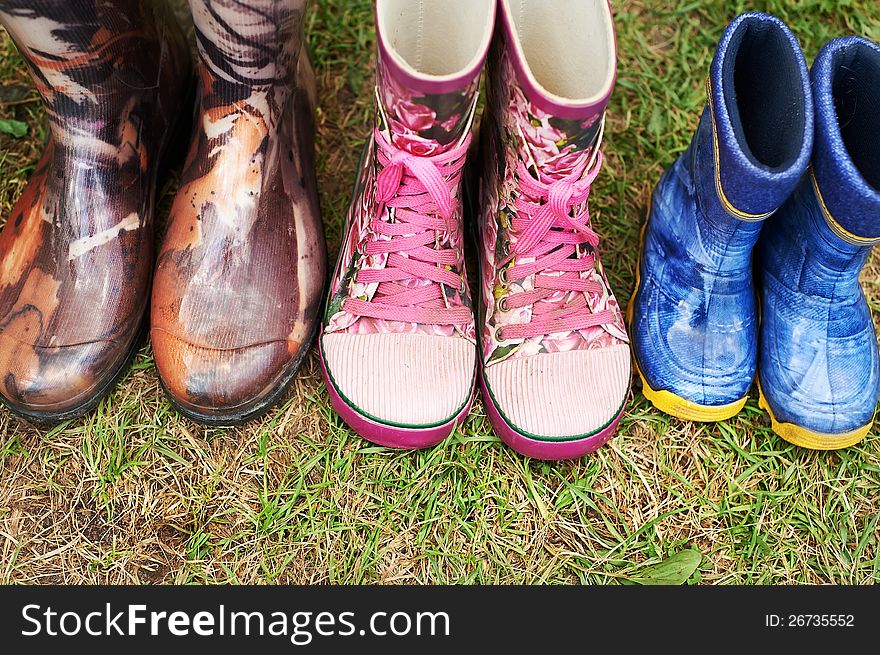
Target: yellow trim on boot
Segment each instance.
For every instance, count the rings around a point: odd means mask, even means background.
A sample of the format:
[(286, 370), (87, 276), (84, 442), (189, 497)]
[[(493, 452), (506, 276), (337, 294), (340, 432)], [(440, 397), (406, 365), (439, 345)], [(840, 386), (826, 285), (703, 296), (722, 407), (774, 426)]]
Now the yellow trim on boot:
[(772, 431), (786, 441), (797, 446), (813, 450), (828, 451), (843, 449), (857, 444), (863, 440), (868, 434), (873, 425), (873, 420), (867, 425), (849, 432), (834, 434), (816, 432), (791, 423), (778, 422), (769, 404), (758, 381), (759, 401), (759, 407), (770, 415)]
[(836, 221), (826, 203), (818, 184), (814, 169), (810, 166), (809, 170), (815, 195), (821, 207), (826, 222), (835, 234), (841, 239), (853, 245), (864, 247), (874, 245), (878, 243), (878, 239), (861, 237), (848, 231)]
[(715, 183), (718, 199), (724, 210), (733, 217), (739, 220), (750, 222), (759, 222), (768, 218), (774, 214), (776, 210), (760, 214), (752, 214), (744, 212), (736, 208), (725, 193), (722, 186), (720, 168), (721, 158), (719, 140), (716, 120), (711, 77), (707, 79), (707, 95), (712, 127), (714, 153), (715, 179)]
[[(633, 353), (633, 359), (635, 370), (642, 382), (643, 394), (657, 409), (671, 416), (684, 420), (699, 422), (716, 422), (726, 420), (733, 417), (741, 411), (747, 400), (747, 396), (730, 404), (719, 406), (706, 406), (697, 404), (664, 390), (655, 390), (650, 386), (645, 378)], [(646, 219), (640, 231), (639, 246), (639, 255), (637, 260), (636, 271), (635, 289), (627, 306), (626, 316), (628, 325), (632, 330), (635, 298), (640, 288), (641, 283), (640, 274), (640, 261), (644, 246), (644, 240), (650, 214), (652, 194), (649, 194)]]

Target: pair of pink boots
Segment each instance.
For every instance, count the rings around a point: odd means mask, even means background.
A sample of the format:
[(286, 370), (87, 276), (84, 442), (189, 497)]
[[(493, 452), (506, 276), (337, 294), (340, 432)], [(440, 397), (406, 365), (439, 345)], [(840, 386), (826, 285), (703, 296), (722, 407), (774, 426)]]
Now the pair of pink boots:
[[(612, 16), (607, 0), (377, 0), (378, 63), (377, 82), (377, 125), (365, 149), (323, 323), (320, 354), (332, 406), (355, 431), (372, 442), (397, 448), (424, 448), (441, 442), (466, 418), (479, 380), (490, 421), (501, 438), (520, 454), (550, 460), (575, 458), (596, 450), (613, 436), (630, 392), (631, 356), (623, 316), (602, 269), (588, 207), (589, 188), (600, 171), (604, 113), (615, 81), (616, 57)], [(465, 205), (472, 205), (477, 228), (480, 296), (472, 301), (465, 264)], [(472, 143), (481, 71), (488, 57), (489, 95), (478, 148)]]

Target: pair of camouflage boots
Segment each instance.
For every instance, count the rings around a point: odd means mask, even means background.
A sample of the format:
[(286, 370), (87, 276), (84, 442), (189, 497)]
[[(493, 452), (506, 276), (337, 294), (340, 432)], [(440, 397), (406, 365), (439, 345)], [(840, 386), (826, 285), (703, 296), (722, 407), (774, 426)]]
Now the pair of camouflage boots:
[[(46, 150), (0, 236), (0, 397), (16, 413), (39, 424), (63, 421), (92, 411), (126, 370), (148, 323), (160, 378), (172, 402), (184, 414), (202, 423), (225, 424), (248, 420), (268, 408), (281, 395), (309, 348), (317, 326), (327, 269), (313, 158), (315, 83), (302, 38), (307, 0), (189, 0), (199, 52), (197, 74), (193, 76), (191, 51), (176, 19), (161, 0), (0, 0), (0, 19), (28, 66), (47, 109), (50, 131)], [(158, 256), (154, 258), (154, 212), (163, 176), (189, 144), (189, 152)]]

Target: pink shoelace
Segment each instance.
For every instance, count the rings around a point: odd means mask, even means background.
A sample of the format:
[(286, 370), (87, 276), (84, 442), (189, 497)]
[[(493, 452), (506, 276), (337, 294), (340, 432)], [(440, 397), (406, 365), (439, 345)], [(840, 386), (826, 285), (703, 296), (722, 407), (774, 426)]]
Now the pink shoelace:
[(356, 316), (427, 325), (463, 325), (472, 320), (472, 311), (465, 306), (447, 307), (442, 286), (463, 291), (463, 278), (452, 269), (459, 265), (460, 255), (443, 243), (443, 234), (461, 228), (454, 224), (455, 203), (454, 192), (460, 181), (471, 137), (445, 153), (429, 156), (417, 156), (395, 147), (378, 128), (375, 135), (379, 165), (382, 169), (377, 178), (376, 202), (394, 211), (394, 222), (381, 220), (383, 209), (370, 225), (373, 234), (389, 238), (372, 240), (365, 246), (365, 254), (369, 256), (388, 254), (387, 265), (381, 270), (361, 270), (357, 276), (358, 283), (379, 285), (372, 301), (350, 298), (343, 303), (345, 310)]
[[(591, 253), (578, 254), (579, 247), (587, 243), (592, 250), (598, 246), (599, 238), (590, 226), (589, 208), (572, 216), (573, 211), (588, 200), (592, 184), (598, 175), (603, 159), (601, 152), (597, 152), (595, 164), (587, 171), (588, 162), (584, 161), (567, 177), (550, 183), (535, 179), (523, 163), (518, 167), (520, 194), (515, 203), (517, 212), (512, 222), (512, 232), (519, 237), (505, 264), (513, 258), (534, 259), (531, 263), (517, 264), (501, 272), (508, 281), (522, 280), (534, 276), (533, 289), (511, 294), (501, 300), (502, 308), (507, 310), (532, 306), (532, 319), (527, 323), (502, 327), (500, 336), (502, 340), (527, 339), (554, 333), (580, 330), (613, 322), (615, 317), (610, 309), (592, 314), (586, 294), (604, 292), (604, 286), (598, 282), (582, 279), (581, 275), (595, 267), (595, 256)], [(566, 292), (562, 300), (549, 302), (549, 298), (560, 292)]]

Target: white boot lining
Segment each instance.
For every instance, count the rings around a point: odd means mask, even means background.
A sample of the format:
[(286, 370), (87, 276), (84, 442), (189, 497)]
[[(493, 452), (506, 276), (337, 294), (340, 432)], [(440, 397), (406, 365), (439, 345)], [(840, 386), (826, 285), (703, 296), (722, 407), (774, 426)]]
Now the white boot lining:
[(520, 48), (528, 69), (539, 87), (566, 102), (579, 104), (599, 100), (609, 92), (614, 79), (616, 61), (612, 17), (606, 0), (502, 0), (507, 6), (514, 25), (516, 46)]
[(392, 57), (405, 69), (420, 76), (435, 77), (453, 77), (478, 66), (491, 38), (494, 25), (492, 20), (494, 0), (377, 0), (377, 16), (379, 28), (385, 39)]

